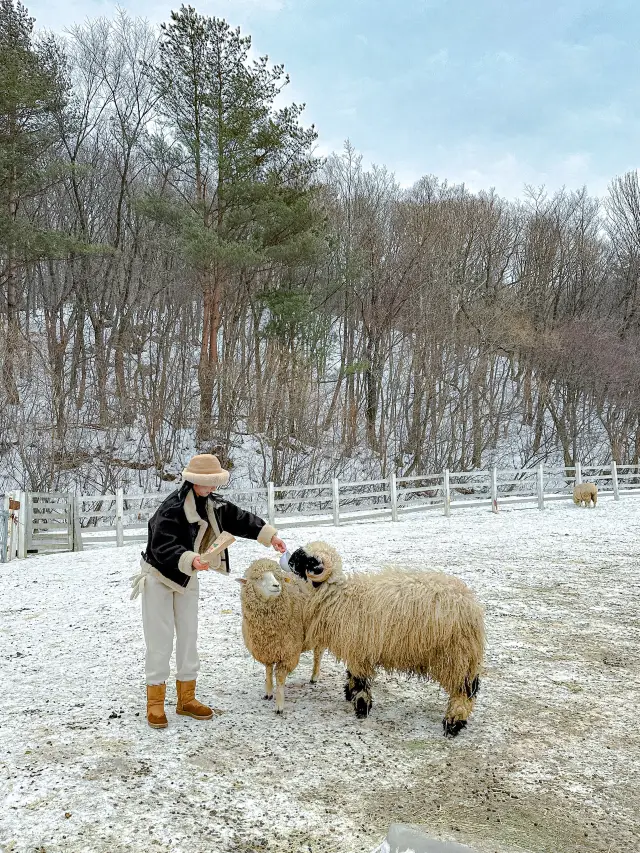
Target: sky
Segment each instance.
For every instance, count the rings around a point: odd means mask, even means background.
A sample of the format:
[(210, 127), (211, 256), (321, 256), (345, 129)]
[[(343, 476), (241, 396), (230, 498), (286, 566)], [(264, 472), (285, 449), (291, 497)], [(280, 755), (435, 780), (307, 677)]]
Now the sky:
[[(604, 195), (611, 178), (638, 167), (640, 156), (640, 3), (628, 0), (258, 0), (190, 0), (201, 13), (220, 16), (252, 36), (254, 51), (284, 65), (291, 78), (289, 100), (306, 104), (305, 121), (316, 125), (319, 135), (318, 153), (338, 152), (348, 138), (367, 164), (385, 165), (405, 187), (428, 173), (475, 190), (494, 190), (510, 199), (523, 195), (525, 185), (576, 188), (586, 185), (591, 194)], [(38, 26), (58, 31), (89, 18), (114, 15), (115, 4), (93, 0), (24, 0)], [(179, 5), (148, 0), (122, 0), (118, 5), (135, 15), (159, 24)]]

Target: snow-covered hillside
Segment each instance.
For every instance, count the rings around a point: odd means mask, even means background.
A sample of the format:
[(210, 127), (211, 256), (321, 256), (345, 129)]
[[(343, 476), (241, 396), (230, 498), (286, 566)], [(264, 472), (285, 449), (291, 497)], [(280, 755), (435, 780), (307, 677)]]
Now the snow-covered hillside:
[[(435, 687), (401, 677), (380, 676), (375, 685), (373, 716), (361, 723), (342, 697), (343, 666), (326, 658), (320, 684), (309, 685), (311, 662), (307, 653), (287, 687), (285, 717), (276, 718), (273, 705), (262, 700), (263, 670), (242, 647), (238, 586), (215, 573), (202, 578), (199, 694), (224, 712), (209, 722), (197, 722), (168, 711), (169, 729), (155, 732), (146, 726), (140, 602), (129, 602), (128, 576), (136, 569), (139, 548), (105, 549), (16, 561), (2, 567), (0, 653), (2, 680), (0, 727), (1, 783), (0, 848), (6, 853), (250, 853), (368, 853), (381, 842), (391, 821), (416, 822), (437, 836), (470, 844), (481, 852), (588, 853), (640, 849), (640, 737), (636, 720), (640, 695), (640, 570), (639, 566), (640, 500), (604, 501), (589, 511), (564, 503), (540, 512), (530, 508), (493, 514), (482, 508), (444, 518), (433, 514), (389, 522), (293, 531), (285, 536), (291, 547), (321, 536), (342, 550), (347, 567), (367, 571), (391, 562), (446, 570), (469, 582), (486, 605), (488, 634), (486, 672), (470, 726), (454, 742), (443, 739), (440, 723), (447, 698)], [(252, 558), (266, 554), (258, 544), (241, 541), (233, 546), (233, 574), (240, 574)]]

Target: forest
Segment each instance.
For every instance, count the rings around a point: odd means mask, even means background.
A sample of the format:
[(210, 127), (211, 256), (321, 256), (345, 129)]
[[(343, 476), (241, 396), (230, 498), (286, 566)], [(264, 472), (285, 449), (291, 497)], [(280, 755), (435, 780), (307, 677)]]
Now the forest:
[(114, 18), (86, 21), (59, 37), (39, 32), (25, 7), (13, 0), (0, 0), (0, 488), (105, 492), (134, 484), (153, 491), (174, 480), (192, 452), (216, 452), (238, 482), (291, 484), (327, 481), (330, 476), (415, 475), (443, 470), (470, 471), (487, 466), (530, 467), (541, 461), (557, 464), (640, 463), (640, 183), (636, 172), (612, 177), (606, 196), (593, 198), (587, 191), (525, 186), (517, 202), (454, 184), (428, 173), (412, 187), (401, 186), (385, 165), (366, 167), (354, 141), (325, 159), (317, 156), (318, 129), (305, 123), (304, 106), (288, 102), (286, 67), (252, 54), (250, 38), (227, 22), (182, 5), (160, 29), (120, 11)]

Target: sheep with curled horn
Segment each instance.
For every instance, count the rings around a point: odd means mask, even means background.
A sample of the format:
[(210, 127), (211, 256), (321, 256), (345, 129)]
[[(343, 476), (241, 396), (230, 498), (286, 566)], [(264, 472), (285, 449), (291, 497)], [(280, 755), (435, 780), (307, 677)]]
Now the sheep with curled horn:
[[(276, 714), (282, 714), (284, 709), (284, 689), (286, 677), (297, 667), (301, 653), (312, 648), (306, 641), (304, 619), (304, 601), (311, 594), (310, 585), (294, 575), (284, 572), (276, 562), (264, 557), (251, 563), (243, 577), (237, 579), (241, 584), (242, 634), (246, 647), (255, 660), (265, 665), (265, 699), (273, 698), (273, 674), (275, 668), (276, 684)], [(316, 683), (320, 673), (320, 663), (323, 649), (314, 648), (314, 659), (311, 683)]]
[(372, 707), (371, 685), (377, 669), (414, 674), (439, 683), (449, 695), (443, 726), (445, 736), (454, 737), (466, 726), (479, 686), (485, 643), (484, 612), (473, 592), (460, 580), (442, 573), (388, 568), (377, 574), (358, 573), (344, 574), (340, 556), (332, 546), (317, 540), (294, 552), (289, 561), (289, 568), (309, 581), (314, 593), (305, 601), (305, 622), (307, 626), (307, 643), (317, 648), (326, 648), (348, 667), (344, 698), (352, 702), (357, 717), (367, 717)]
[(584, 503), (587, 508), (593, 503), (594, 508), (596, 506), (598, 490), (596, 485), (592, 483), (579, 483), (574, 486), (573, 493), (573, 500), (576, 505), (580, 506)]

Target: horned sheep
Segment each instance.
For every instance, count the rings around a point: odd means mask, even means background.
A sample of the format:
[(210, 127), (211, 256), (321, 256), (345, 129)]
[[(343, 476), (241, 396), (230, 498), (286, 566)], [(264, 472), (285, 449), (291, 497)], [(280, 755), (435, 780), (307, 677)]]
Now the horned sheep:
[(351, 701), (358, 717), (367, 717), (372, 707), (371, 684), (377, 669), (410, 673), (438, 682), (450, 696), (443, 721), (444, 736), (455, 737), (466, 725), (478, 690), (485, 643), (484, 616), (482, 607), (471, 590), (460, 580), (442, 573), (388, 568), (377, 574), (357, 573), (347, 575), (343, 572), (341, 558), (333, 546), (317, 541), (296, 550), (289, 561), (289, 568), (309, 581), (315, 590), (305, 603), (308, 644), (327, 649), (348, 667), (344, 698)]
[(573, 495), (573, 500), (576, 505), (581, 506), (583, 502), (587, 508), (590, 506), (592, 501), (594, 507), (596, 506), (598, 490), (596, 485), (592, 483), (579, 483), (574, 486)]
[[(304, 616), (304, 601), (310, 594), (309, 584), (283, 571), (277, 563), (267, 557), (253, 562), (245, 572), (244, 577), (238, 579), (241, 584), (242, 632), (245, 645), (255, 660), (265, 665), (265, 699), (273, 698), (273, 673), (275, 667), (276, 685), (276, 714), (282, 714), (284, 707), (284, 689), (286, 677), (297, 667), (301, 653), (311, 648), (305, 641)], [(314, 649), (314, 660), (311, 684), (319, 679), (322, 649)]]

